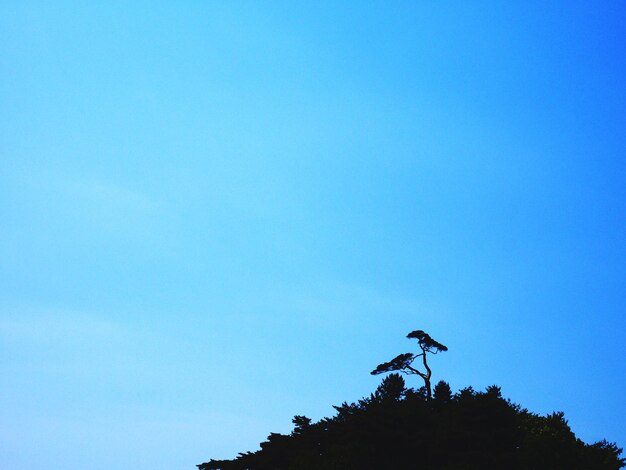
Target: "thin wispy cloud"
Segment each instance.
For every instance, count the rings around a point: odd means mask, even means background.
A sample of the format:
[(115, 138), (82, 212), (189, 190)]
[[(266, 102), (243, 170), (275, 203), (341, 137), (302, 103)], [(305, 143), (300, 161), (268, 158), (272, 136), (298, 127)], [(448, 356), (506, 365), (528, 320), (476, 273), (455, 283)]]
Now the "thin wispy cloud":
[[(136, 397), (147, 393), (152, 387), (171, 388), (174, 384), (169, 378), (180, 374), (193, 353), (182, 340), (157, 326), (153, 327), (145, 321), (116, 318), (110, 313), (97, 313), (40, 307), (34, 308), (2, 305), (0, 309), (0, 341), (6, 354), (0, 360), (0, 370), (6, 375), (11, 375), (16, 383), (44, 380), (54, 376), (63, 377), (66, 385), (74, 386), (72, 394), (85, 393), (79, 400), (86, 406), (89, 401), (89, 395), (98, 392), (118, 394), (120, 402), (134, 403)], [(48, 391), (46, 400), (63, 400), (62, 386)], [(23, 398), (15, 394), (15, 387), (7, 387), (4, 392), (5, 398), (23, 402)], [(36, 396), (41, 395), (42, 390), (32, 390)]]
[(41, 171), (23, 175), (19, 178), (24, 182), (31, 185), (34, 190), (53, 192), (63, 196), (74, 198), (75, 202), (90, 205), (104, 205), (123, 210), (149, 211), (155, 209), (156, 205), (154, 200), (141, 192), (115, 183), (94, 177), (86, 176), (74, 173), (66, 173), (58, 171)]
[(160, 212), (160, 205), (154, 197), (134, 188), (100, 178), (59, 171), (40, 171), (21, 172), (16, 175), (16, 179), (35, 201), (40, 200), (39, 206), (48, 206), (51, 215), (70, 223), (75, 223), (96, 228), (111, 234), (138, 235), (154, 229), (154, 223)]
[(95, 341), (105, 339), (109, 341), (132, 337), (135, 332), (130, 331), (128, 326), (105, 317), (63, 310), (30, 310), (17, 307), (3, 307), (3, 315), (0, 319), (0, 336), (5, 342), (34, 343), (41, 345), (57, 343), (61, 341), (68, 342), (82, 342), (91, 343)]
[(156, 209), (156, 202), (141, 192), (105, 182), (83, 178), (67, 177), (53, 183), (60, 189), (64, 191), (70, 196), (80, 197), (88, 203), (96, 205), (104, 205), (121, 210), (147, 212)]

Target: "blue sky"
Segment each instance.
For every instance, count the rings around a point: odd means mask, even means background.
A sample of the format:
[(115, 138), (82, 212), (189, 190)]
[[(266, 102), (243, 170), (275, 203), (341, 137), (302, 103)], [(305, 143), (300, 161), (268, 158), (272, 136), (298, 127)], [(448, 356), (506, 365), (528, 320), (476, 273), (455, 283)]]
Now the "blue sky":
[(225, 458), (253, 448), (272, 431), (288, 432), (295, 413), (318, 419), (333, 412), (331, 406), (369, 394), (381, 378), (368, 375), (373, 366), (411, 348), (405, 333), (422, 328), (451, 349), (432, 361), (436, 379), (446, 378), (454, 388), (500, 384), (505, 395), (539, 413), (563, 410), (577, 435), (590, 442), (604, 437), (625, 446), (626, 345), (626, 60), (625, 7), (619, 2), (193, 2), (106, 2), (102, 5), (62, 2), (0, 2), (0, 349), (0, 453), (7, 468), (120, 469), (187, 469), (212, 457)]

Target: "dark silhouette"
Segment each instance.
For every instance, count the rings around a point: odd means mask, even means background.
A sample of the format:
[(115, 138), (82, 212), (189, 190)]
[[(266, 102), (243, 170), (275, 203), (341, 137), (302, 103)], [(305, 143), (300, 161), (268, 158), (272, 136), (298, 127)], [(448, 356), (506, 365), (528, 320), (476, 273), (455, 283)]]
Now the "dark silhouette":
[[(591, 444), (584, 443), (574, 435), (560, 411), (541, 417), (502, 397), (500, 388), (494, 385), (481, 392), (468, 387), (453, 394), (448, 383), (441, 381), (435, 385), (432, 396), (429, 390), (430, 368), (422, 376), (426, 385), (418, 389), (407, 388), (403, 377), (397, 373), (390, 373), (371, 395), (354, 403), (335, 406), (336, 415), (313, 422), (309, 417), (297, 415), (293, 418), (294, 430), (288, 435), (271, 433), (258, 451), (241, 453), (233, 460), (213, 460), (196, 466), (201, 470), (388, 470), (617, 470), (626, 466), (620, 456), (622, 449), (604, 440)], [(426, 353), (448, 349), (419, 330), (408, 335), (417, 339), (423, 354), (403, 355), (380, 366), (373, 372), (404, 371), (416, 357), (422, 356), (426, 366)]]
[[(432, 372), (427, 362), (427, 353), (437, 354), (438, 352), (447, 351), (447, 347), (432, 339), (428, 334), (421, 330), (415, 330), (407, 335), (407, 338), (414, 338), (418, 340), (418, 344), (422, 352), (418, 354), (409, 353), (401, 354), (390, 361), (378, 365), (371, 373), (373, 375), (394, 371), (399, 371), (408, 374), (414, 374), (418, 375), (424, 380), (427, 398), (431, 400), (431, 380)], [(413, 361), (421, 356), (425, 372), (422, 372), (412, 366)]]

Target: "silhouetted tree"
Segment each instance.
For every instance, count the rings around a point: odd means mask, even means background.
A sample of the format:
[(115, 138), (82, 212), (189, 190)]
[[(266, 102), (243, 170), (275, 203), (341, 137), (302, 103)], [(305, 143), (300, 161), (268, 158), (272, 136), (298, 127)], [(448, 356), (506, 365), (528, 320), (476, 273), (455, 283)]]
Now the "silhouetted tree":
[(441, 381), (435, 386), (433, 400), (427, 400), (425, 395), (404, 387), (402, 375), (395, 373), (388, 375), (371, 395), (356, 402), (335, 407), (335, 416), (315, 422), (304, 416), (293, 417), (294, 430), (289, 434), (271, 433), (256, 452), (241, 453), (233, 460), (213, 460), (197, 466), (201, 470), (374, 470), (384, 469), (415, 470), (618, 470), (624, 467), (624, 460), (620, 458), (621, 449), (603, 440), (593, 444), (586, 444), (576, 437), (569, 427), (562, 412), (541, 416), (530, 412), (502, 397), (499, 386), (491, 386), (481, 393), (468, 386), (453, 395), (448, 384)]
[[(390, 373), (370, 396), (353, 403), (346, 402), (334, 407), (336, 415), (316, 422), (305, 416), (297, 415), (293, 418), (294, 429), (290, 434), (271, 433), (256, 452), (241, 453), (232, 460), (213, 460), (196, 466), (201, 470), (377, 470), (381, 469), (424, 470), (618, 470), (624, 467), (624, 459), (620, 458), (622, 450), (615, 444), (603, 440), (589, 445), (575, 437), (561, 412), (543, 416), (532, 413), (504, 398), (499, 387), (494, 385), (480, 393), (469, 386), (453, 394), (449, 383), (438, 381), (431, 400), (430, 374), (425, 355), (448, 350), (420, 329), (407, 335), (418, 340), (421, 354), (403, 354), (377, 367), (373, 374), (396, 371), (421, 375), (426, 385), (418, 389), (406, 388), (404, 378), (398, 373)], [(418, 371), (411, 363), (421, 356), (426, 372)]]
[[(415, 330), (408, 334), (407, 338), (418, 340), (418, 345), (422, 352), (416, 354), (410, 353), (400, 354), (390, 361), (378, 365), (371, 373), (373, 375), (394, 371), (399, 371), (406, 374), (412, 374), (419, 375), (424, 381), (427, 399), (430, 399), (432, 394), (431, 387), (431, 380), (432, 372), (427, 362), (427, 353), (436, 354), (443, 351), (448, 351), (447, 347), (431, 338), (428, 334), (421, 330)], [(422, 357), (422, 361), (425, 371), (423, 372), (412, 366), (413, 362), (419, 357)]]
[(397, 401), (403, 398), (405, 391), (405, 380), (398, 374), (393, 373), (385, 377), (372, 396), (372, 399), (380, 402), (389, 401)]
[(433, 390), (434, 400), (441, 403), (447, 403), (451, 401), (452, 397), (452, 391), (449, 384), (441, 379), (435, 386)]

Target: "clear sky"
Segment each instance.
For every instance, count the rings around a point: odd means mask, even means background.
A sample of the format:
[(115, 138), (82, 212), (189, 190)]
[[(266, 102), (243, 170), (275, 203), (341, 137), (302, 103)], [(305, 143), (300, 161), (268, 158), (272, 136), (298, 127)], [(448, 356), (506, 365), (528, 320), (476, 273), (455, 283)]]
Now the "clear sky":
[(508, 2), (426, 1), (396, 2), (63, 2), (0, 1), (0, 454), (4, 468), (179, 470), (255, 448), (271, 431), (289, 432), (295, 413), (318, 419), (333, 412), (331, 405), (367, 396), (381, 380), (368, 374), (379, 363), (412, 348), (407, 332), (423, 328), (450, 350), (432, 361), (435, 379), (447, 379), (453, 387), (500, 385), (505, 395), (539, 413), (563, 410), (577, 435), (588, 442), (604, 438), (626, 447), (626, 8), (621, 1), (585, 2), (569, 0)]

